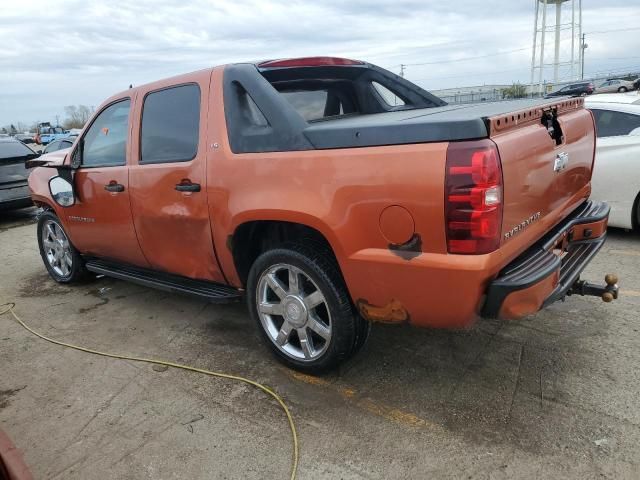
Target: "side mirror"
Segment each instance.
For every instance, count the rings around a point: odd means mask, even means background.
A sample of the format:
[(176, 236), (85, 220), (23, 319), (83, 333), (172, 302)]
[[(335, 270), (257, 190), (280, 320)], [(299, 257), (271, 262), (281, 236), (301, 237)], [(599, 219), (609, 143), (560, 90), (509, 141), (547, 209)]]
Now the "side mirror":
[(629, 133), (630, 136), (640, 136), (640, 127), (636, 128)]
[(49, 181), (49, 189), (53, 199), (59, 205), (63, 207), (69, 207), (75, 205), (75, 192), (72, 183), (60, 176), (54, 176)]

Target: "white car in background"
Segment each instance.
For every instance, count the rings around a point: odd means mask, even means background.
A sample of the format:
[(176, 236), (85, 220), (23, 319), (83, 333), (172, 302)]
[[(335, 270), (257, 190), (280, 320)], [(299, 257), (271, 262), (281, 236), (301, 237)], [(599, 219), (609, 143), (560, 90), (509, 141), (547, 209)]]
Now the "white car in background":
[(622, 94), (593, 95), (585, 99), (585, 105), (594, 113), (597, 135), (596, 156), (592, 180), (592, 199), (606, 201), (612, 207), (608, 225), (628, 229), (640, 227), (640, 93), (634, 92)]

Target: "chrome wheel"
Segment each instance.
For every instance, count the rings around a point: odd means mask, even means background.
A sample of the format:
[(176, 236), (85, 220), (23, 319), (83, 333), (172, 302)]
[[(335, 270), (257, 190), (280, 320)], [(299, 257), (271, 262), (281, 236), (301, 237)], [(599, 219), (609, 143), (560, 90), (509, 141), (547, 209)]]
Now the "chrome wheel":
[(72, 271), (73, 261), (70, 243), (65, 233), (59, 224), (51, 220), (45, 220), (42, 230), (42, 245), (47, 262), (54, 272), (61, 277), (68, 277)]
[(329, 345), (332, 333), (331, 318), (326, 298), (312, 279), (300, 269), (288, 264), (278, 264), (272, 266), (261, 275), (257, 285), (256, 306), (262, 326), (270, 339), (278, 349), (288, 356), (301, 361), (315, 360), (325, 352)]

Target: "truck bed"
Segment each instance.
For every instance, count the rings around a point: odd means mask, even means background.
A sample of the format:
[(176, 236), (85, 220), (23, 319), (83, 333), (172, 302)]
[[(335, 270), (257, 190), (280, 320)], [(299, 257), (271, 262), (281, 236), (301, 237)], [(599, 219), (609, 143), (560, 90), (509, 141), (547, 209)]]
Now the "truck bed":
[(335, 117), (310, 124), (303, 133), (316, 149), (329, 149), (418, 143), (469, 140), (489, 137), (487, 119), (513, 112), (558, 104), (561, 99), (550, 99), (529, 99), (461, 105), (448, 105), (440, 107), (400, 110), (383, 113)]

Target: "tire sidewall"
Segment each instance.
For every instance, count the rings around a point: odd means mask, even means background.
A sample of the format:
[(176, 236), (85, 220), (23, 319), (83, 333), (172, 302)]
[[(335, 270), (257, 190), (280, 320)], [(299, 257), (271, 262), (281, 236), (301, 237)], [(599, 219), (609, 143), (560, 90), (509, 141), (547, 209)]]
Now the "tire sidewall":
[[(319, 373), (334, 367), (348, 358), (353, 346), (356, 335), (354, 313), (347, 293), (341, 284), (331, 277), (333, 272), (328, 272), (314, 259), (312, 254), (301, 249), (278, 248), (264, 253), (255, 261), (250, 270), (247, 283), (247, 301), (249, 311), (257, 325), (261, 336), (279, 360), (291, 367), (303, 371)], [(287, 355), (278, 348), (263, 327), (257, 308), (257, 291), (259, 280), (264, 272), (273, 266), (282, 263), (289, 264), (300, 269), (313, 281), (323, 294), (327, 302), (327, 306), (330, 312), (332, 334), (328, 347), (322, 355), (310, 361), (301, 361)]]
[[(45, 211), (38, 217), (37, 231), (39, 251), (43, 262), (50, 276), (58, 283), (70, 283), (79, 279), (84, 272), (84, 268), (82, 259), (69, 238), (69, 236), (57, 215), (50, 211)], [(44, 250), (42, 234), (45, 222), (49, 221), (56, 223), (66, 235), (70, 245), (72, 260), (72, 265), (71, 272), (66, 276), (62, 276), (55, 272), (49, 263), (46, 254)]]

